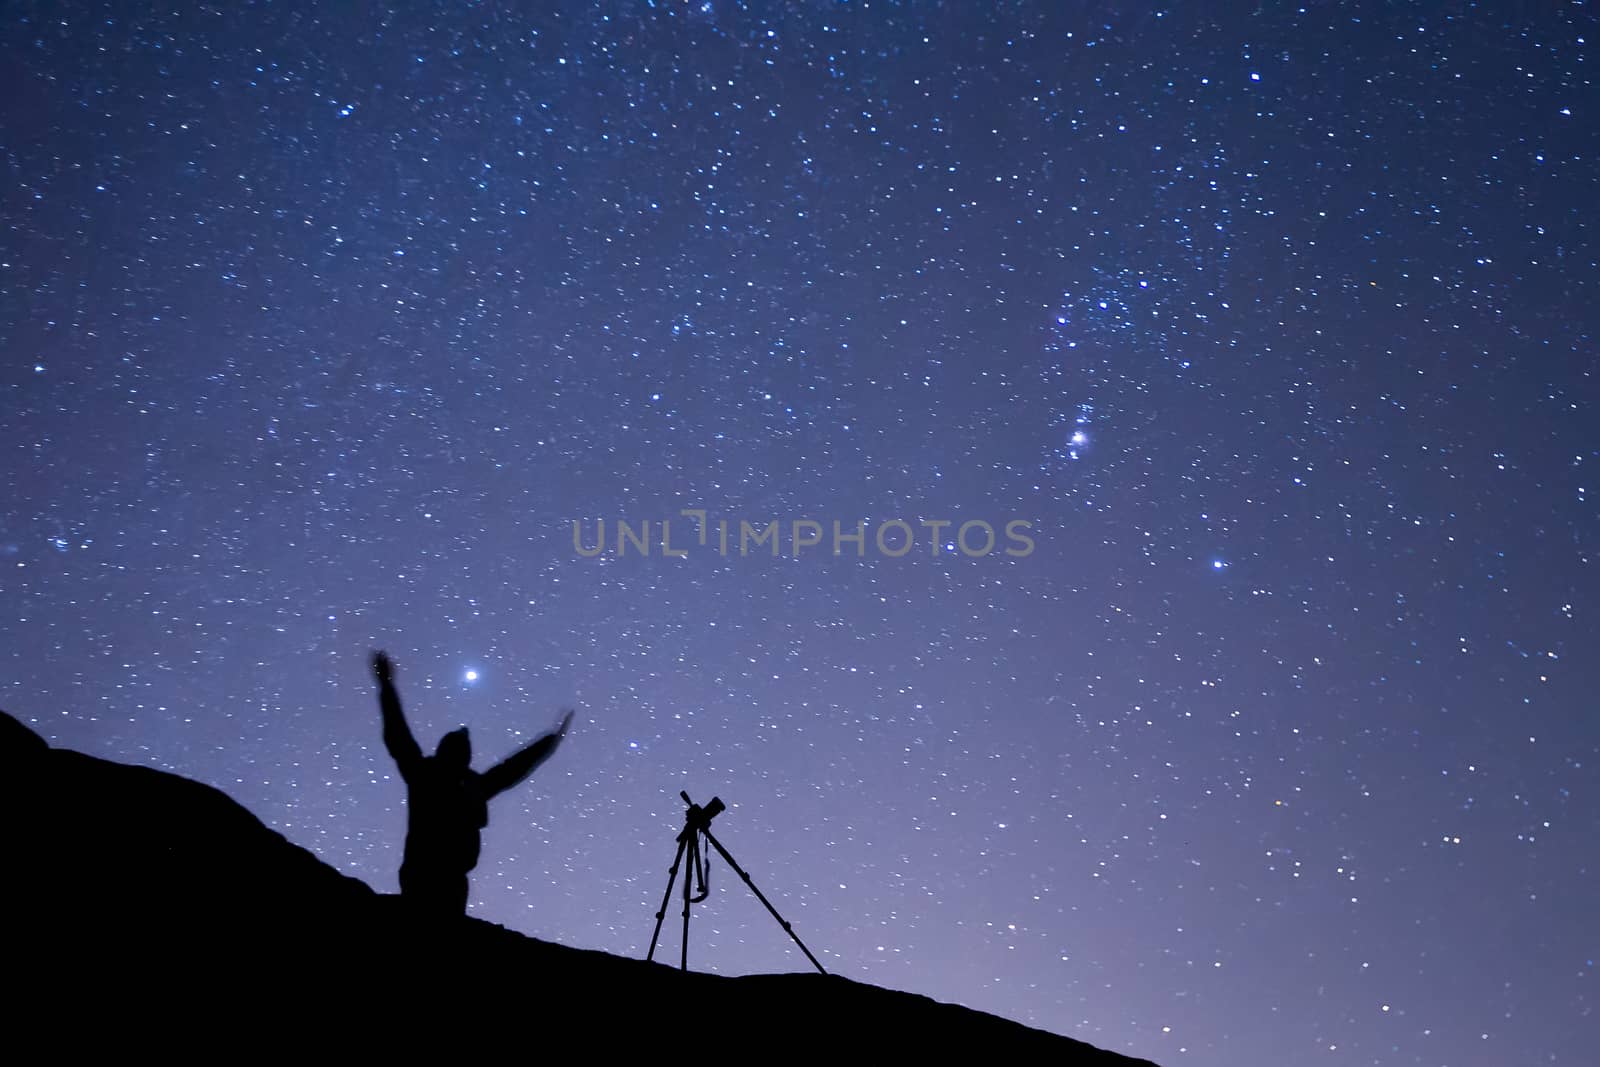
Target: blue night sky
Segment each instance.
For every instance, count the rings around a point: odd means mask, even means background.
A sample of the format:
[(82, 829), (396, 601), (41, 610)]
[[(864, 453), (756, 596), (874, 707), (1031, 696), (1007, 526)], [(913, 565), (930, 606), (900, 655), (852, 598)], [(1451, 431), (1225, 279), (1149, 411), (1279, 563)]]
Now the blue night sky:
[[(972, 1006), (1168, 1065), (1585, 1065), (1594, 1056), (1600, 839), (1597, 619), (1600, 130), (1586, 5), (677, 2), (143, 5), (20, 2), (0, 14), (0, 703), (56, 744), (212, 782), (337, 869), (395, 891), (406, 794), (381, 743), (367, 654), (386, 647), (421, 742), (469, 724), (481, 768), (578, 709), (561, 751), (492, 811), (469, 913), (541, 938), (642, 957), (684, 812), (677, 791), (728, 802), (714, 829), (832, 972)], [(807, 961), (721, 865), (691, 933), (690, 966), (727, 973), (808, 969)], [(774, 523), (781, 551), (738, 551), (740, 526)], [(650, 553), (616, 549), (617, 521), (650, 525)]]

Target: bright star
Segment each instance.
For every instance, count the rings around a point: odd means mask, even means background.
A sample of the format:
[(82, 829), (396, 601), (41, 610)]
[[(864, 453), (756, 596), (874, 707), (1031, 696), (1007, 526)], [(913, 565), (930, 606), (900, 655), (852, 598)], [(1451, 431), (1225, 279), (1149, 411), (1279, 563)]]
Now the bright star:
[(464, 674), (464, 678), (466, 682), (471, 683), (476, 682), (479, 677), (479, 672), (474, 669), (467, 669)]

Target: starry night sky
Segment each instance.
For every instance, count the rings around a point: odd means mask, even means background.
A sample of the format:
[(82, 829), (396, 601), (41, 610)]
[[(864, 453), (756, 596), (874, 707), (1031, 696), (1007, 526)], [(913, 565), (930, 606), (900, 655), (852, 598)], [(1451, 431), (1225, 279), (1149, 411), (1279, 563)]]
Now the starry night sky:
[[(482, 768), (578, 708), (566, 745), (527, 784), (495, 802), (470, 913), (546, 939), (643, 956), (683, 813), (677, 790), (729, 802), (714, 829), (832, 972), (963, 1003), (1164, 1063), (1497, 1065), (1592, 1062), (1600, 933), (1596, 579), (1597, 102), (1583, 5), (1376, 6), (640, 2), (591, 5), (246, 3), (197, 8), (8, 3), (1, 33), (0, 702), (57, 744), (212, 782), (331, 865), (393, 892), (404, 829), (404, 791), (382, 746), (367, 654), (386, 647), (421, 742), (467, 723)], [(724, 866), (692, 929), (690, 965), (728, 974), (809, 967)], [(782, 530), (782, 558), (699, 546), (683, 508)], [(574, 550), (617, 521), (672, 521), (682, 558)], [(867, 524), (867, 550), (792, 549), (791, 522)], [(1001, 542), (987, 557), (949, 550), (921, 522), (990, 522)], [(877, 552), (871, 531), (898, 518), (918, 535), (903, 559)], [(1004, 523), (1029, 521), (1035, 551), (1007, 556)]]

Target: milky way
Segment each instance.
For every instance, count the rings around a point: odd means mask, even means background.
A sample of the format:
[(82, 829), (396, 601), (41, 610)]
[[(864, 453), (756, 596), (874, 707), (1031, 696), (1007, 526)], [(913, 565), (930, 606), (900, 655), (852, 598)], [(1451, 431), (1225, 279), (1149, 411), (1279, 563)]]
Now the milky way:
[[(405, 795), (381, 742), (367, 654), (386, 647), (423, 744), (464, 723), (484, 765), (578, 710), (565, 746), (525, 786), (495, 801), (470, 913), (542, 938), (642, 957), (684, 812), (677, 791), (727, 800), (717, 833), (832, 972), (979, 1008), (1167, 1064), (1582, 1064), (1593, 1055), (1600, 847), (1595, 590), (1597, 100), (1580, 4), (1509, 16), (1496, 7), (821, 3), (639, 2), (596, 4), (242, 4), (185, 10), (16, 2), (1, 17), (0, 703), (59, 744), (212, 782), (339, 870), (395, 890)], [(810, 967), (732, 873), (719, 865), (691, 933), (690, 965), (729, 974)]]

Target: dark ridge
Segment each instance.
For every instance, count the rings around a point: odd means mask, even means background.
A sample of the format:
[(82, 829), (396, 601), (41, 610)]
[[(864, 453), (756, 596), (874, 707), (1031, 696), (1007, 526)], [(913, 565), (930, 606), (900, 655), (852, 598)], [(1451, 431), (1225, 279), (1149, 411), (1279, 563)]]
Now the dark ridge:
[(395, 896), (379, 894), (291, 843), (217, 789), (171, 774), (52, 748), (24, 725), (0, 711), (0, 799), (4, 804), (4, 1001), (13, 1035), (64, 1047), (201, 1048), (235, 1054), (285, 1045), (317, 1054), (337, 1043), (367, 1051), (457, 1049), (479, 1054), (501, 1048), (676, 1060), (943, 1059), (970, 1050), (1005, 1061), (1046, 1061), (1071, 1067), (1148, 1064), (983, 1013), (834, 976), (787, 974), (730, 977), (680, 972), (671, 967), (543, 942), (473, 918), (421, 921)]

